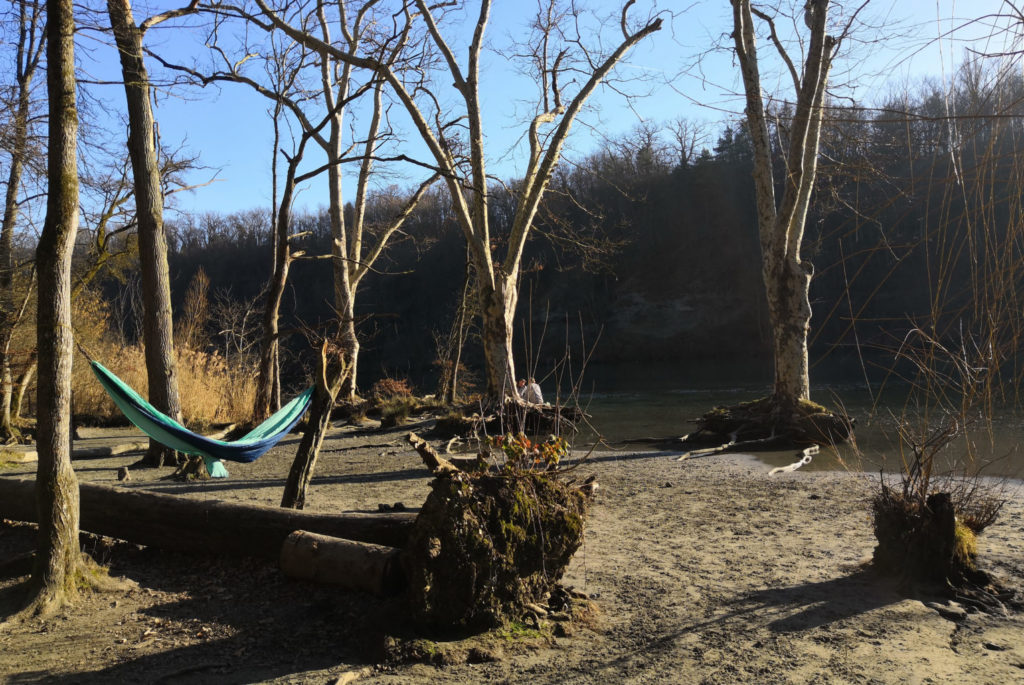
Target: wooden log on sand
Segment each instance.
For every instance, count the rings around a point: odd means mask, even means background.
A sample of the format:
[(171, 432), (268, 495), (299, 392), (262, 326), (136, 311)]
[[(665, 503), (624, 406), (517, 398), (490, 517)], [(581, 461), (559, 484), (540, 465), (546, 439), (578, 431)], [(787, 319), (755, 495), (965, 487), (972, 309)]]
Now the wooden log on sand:
[(289, 535), (282, 546), (280, 554), (280, 568), (289, 577), (336, 585), (346, 589), (366, 592), (379, 596), (391, 596), (399, 594), (406, 584), (400, 561), (400, 551), (396, 548), (337, 538), (299, 530)]
[[(396, 547), (404, 547), (416, 515), (412, 513), (364, 514), (319, 514), (298, 510), (214, 500), (201, 500), (120, 487), (116, 488), (90, 483), (80, 483), (81, 530), (136, 543), (185, 552), (250, 556), (278, 561), (282, 544), (293, 531), (304, 530), (331, 536)], [(35, 480), (0, 477), (0, 518), (36, 522)]]
[(72, 452), (72, 459), (95, 458), (99, 458), (115, 456), (137, 452), (145, 451), (148, 447), (149, 441), (134, 441), (105, 447), (98, 447), (77, 449)]

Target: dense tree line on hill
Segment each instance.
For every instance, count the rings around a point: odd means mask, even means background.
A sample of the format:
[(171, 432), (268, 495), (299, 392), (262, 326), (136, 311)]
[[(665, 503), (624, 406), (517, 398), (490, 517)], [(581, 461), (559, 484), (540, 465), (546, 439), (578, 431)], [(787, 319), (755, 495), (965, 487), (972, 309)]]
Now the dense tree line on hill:
[[(515, 352), (544, 373), (571, 348), (593, 344), (593, 364), (766, 357), (769, 343), (751, 175), (752, 151), (745, 127), (733, 123), (695, 154), (670, 143), (667, 130), (644, 125), (556, 174), (538, 222), (538, 235), (526, 245), (517, 320), (525, 333)], [(884, 369), (894, 346), (911, 325), (964, 326), (967, 305), (987, 296), (976, 268), (995, 270), (1016, 229), (1012, 218), (1020, 200), (1018, 168), (1022, 125), (1014, 118), (1023, 88), (1018, 76), (989, 82), (977, 66), (963, 68), (956, 92), (946, 97), (934, 83), (877, 108), (833, 107), (823, 143), (822, 187), (816, 192), (808, 225), (808, 254), (816, 269), (812, 285), (812, 358), (846, 379), (862, 379), (862, 357)], [(366, 282), (358, 317), (368, 384), (383, 375), (407, 376), (427, 390), (437, 381), (438, 346), (454, 322), (467, 270), (464, 247), (443, 191), (432, 190), (406, 224), (404, 234)], [(198, 270), (206, 272), (214, 298), (242, 306), (259, 298), (270, 271), (269, 213), (257, 209), (229, 215), (180, 216), (169, 226), (175, 309)], [(295, 266), (285, 299), (286, 329), (327, 320), (333, 311), (322, 286), (330, 280), (330, 265), (314, 260)], [(330, 238), (328, 218), (325, 211), (296, 215), (295, 230), (308, 233), (300, 246), (310, 254), (327, 254)], [(491, 220), (497, 241), (507, 234), (516, 199), (508, 189), (492, 188)], [(370, 222), (384, 221), (403, 194), (393, 187), (370, 196)], [(463, 361), (471, 367), (480, 364), (479, 346), (467, 345)], [(777, 123), (774, 154), (781, 157), (787, 129)], [(209, 322), (211, 335), (226, 330), (225, 321)], [(781, 109), (776, 122), (785, 122), (788, 111)]]

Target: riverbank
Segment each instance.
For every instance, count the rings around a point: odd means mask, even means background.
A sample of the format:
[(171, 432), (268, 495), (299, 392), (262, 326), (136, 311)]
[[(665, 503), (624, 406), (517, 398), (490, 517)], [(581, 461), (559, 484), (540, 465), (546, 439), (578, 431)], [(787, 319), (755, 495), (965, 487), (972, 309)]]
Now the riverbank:
[[(113, 572), (136, 581), (137, 589), (111, 595), (90, 595), (59, 618), (0, 630), (0, 682), (331, 682), (357, 675), (360, 683), (565, 682), (948, 682), (1001, 683), (1024, 676), (1024, 617), (969, 614), (905, 597), (863, 568), (874, 547), (868, 501), (877, 484), (877, 475), (799, 471), (768, 477), (769, 466), (743, 455), (727, 455), (677, 462), (669, 452), (597, 452), (578, 469), (581, 476), (595, 474), (602, 485), (589, 521), (586, 544), (575, 556), (564, 582), (592, 596), (595, 613), (585, 624), (495, 636), (473, 658), (484, 663), (371, 667), (375, 652), (401, 612), (400, 604), (283, 579), (276, 569), (252, 561), (195, 558), (122, 544), (98, 550)], [(429, 474), (403, 440), (407, 428), (390, 432), (338, 431), (326, 442), (307, 505), (313, 511), (376, 511), (379, 505), (400, 502), (413, 511), (426, 496)], [(116, 469), (133, 462), (137, 455), (75, 461), (79, 479), (200, 498), (277, 504), (298, 438), (293, 436), (253, 465), (229, 465), (229, 480), (187, 484), (159, 479), (170, 471), (132, 470), (129, 481), (118, 483)], [(1017, 488), (996, 524), (978, 540), (984, 566), (1017, 590), (1024, 586), (1024, 497)], [(34, 535), (30, 526), (0, 525), (0, 559), (32, 547)], [(90, 433), (82, 448), (125, 440), (126, 433)], [(10, 605), (18, 577), (0, 578), (0, 606)], [(34, 464), (0, 468), (0, 477), (32, 476)], [(453, 645), (438, 643), (437, 652), (458, 655)]]

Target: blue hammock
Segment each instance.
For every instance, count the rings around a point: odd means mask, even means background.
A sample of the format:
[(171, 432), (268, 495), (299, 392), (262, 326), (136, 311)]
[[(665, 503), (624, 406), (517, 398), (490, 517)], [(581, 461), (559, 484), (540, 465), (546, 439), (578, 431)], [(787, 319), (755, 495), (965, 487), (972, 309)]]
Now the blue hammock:
[(300, 394), (265, 421), (241, 438), (230, 442), (205, 437), (189, 430), (154, 407), (129, 386), (98, 362), (90, 361), (92, 369), (101, 384), (118, 407), (130, 421), (151, 438), (170, 448), (184, 453), (203, 456), (212, 477), (223, 477), (227, 475), (222, 465), (216, 464), (217, 460), (226, 460), (245, 463), (255, 461), (280, 441), (299, 421), (311, 403), (313, 391), (312, 387)]

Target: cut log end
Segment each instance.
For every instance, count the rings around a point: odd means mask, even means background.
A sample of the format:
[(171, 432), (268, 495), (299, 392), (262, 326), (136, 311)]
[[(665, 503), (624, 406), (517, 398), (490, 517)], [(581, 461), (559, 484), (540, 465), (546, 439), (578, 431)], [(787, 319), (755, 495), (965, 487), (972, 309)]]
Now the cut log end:
[(292, 533), (285, 540), (281, 548), (280, 563), (281, 570), (289, 577), (336, 585), (345, 589), (367, 592), (379, 596), (392, 596), (400, 593), (406, 584), (400, 561), (400, 551), (395, 548), (332, 537), (300, 530)]

